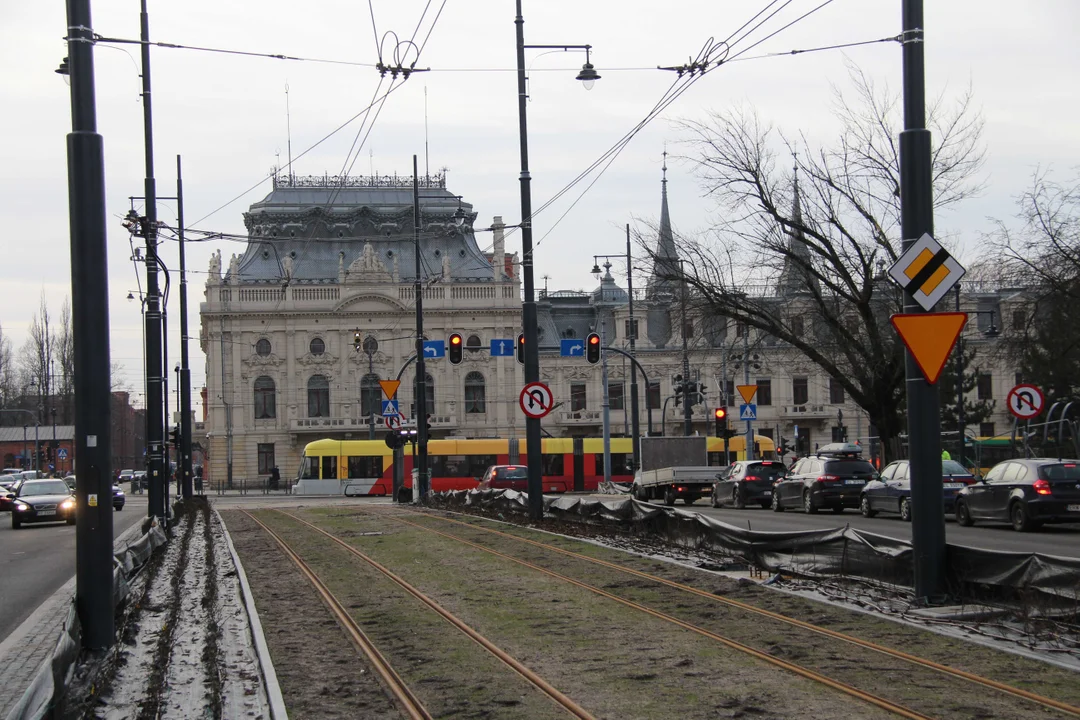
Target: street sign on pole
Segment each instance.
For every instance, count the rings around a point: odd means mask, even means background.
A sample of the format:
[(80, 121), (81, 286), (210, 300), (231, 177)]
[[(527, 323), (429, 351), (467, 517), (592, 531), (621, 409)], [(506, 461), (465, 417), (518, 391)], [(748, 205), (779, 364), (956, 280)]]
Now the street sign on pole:
[(515, 347), (513, 339), (492, 339), (490, 345), (490, 353), (492, 357), (509, 357), (515, 355)]
[(397, 401), (392, 399), (382, 401), (382, 415), (385, 416), (399, 415), (399, 409)]
[(423, 342), (423, 353), (425, 359), (435, 359), (445, 357), (446, 351), (445, 340), (427, 340)]
[(68, 452), (66, 448), (58, 448), (57, 455), (58, 459), (62, 460), (66, 460), (68, 456)]
[(387, 428), (393, 430), (399, 429), (402, 425), (402, 419), (400, 415), (388, 415), (384, 417), (384, 422)]
[(736, 388), (740, 395), (747, 404), (751, 403), (758, 389), (758, 385), (754, 384), (752, 385), (749, 384), (745, 385), (737, 385)]
[(388, 399), (393, 400), (400, 385), (400, 380), (380, 380), (379, 383), (381, 388)]
[(1010, 390), (1007, 397), (1007, 402), (1010, 412), (1020, 420), (1029, 420), (1039, 415), (1045, 403), (1044, 395), (1037, 386), (1029, 384), (1020, 384)]
[(962, 312), (930, 313), (896, 314), (889, 318), (891, 322), (923, 373), (928, 383), (935, 384), (967, 321), (967, 314)]
[(756, 404), (751, 403), (748, 403), (740, 405), (740, 420), (756, 420)]
[(577, 339), (562, 339), (560, 342), (560, 355), (564, 357), (583, 357), (585, 353), (585, 344), (583, 340)]
[(931, 311), (936, 304), (967, 272), (929, 233), (925, 233), (908, 247), (889, 270), (889, 275), (926, 311)]
[(549, 387), (541, 382), (531, 382), (524, 386), (519, 397), (519, 404), (524, 414), (528, 417), (538, 419), (547, 415), (553, 407), (553, 396)]

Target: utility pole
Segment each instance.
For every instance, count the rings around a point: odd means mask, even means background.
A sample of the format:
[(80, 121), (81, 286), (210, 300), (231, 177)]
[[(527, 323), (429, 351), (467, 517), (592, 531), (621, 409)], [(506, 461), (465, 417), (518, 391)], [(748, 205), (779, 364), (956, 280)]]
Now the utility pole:
[(192, 438), (192, 421), (190, 372), (188, 346), (187, 284), (186, 273), (184, 215), (181, 156), (177, 154), (177, 190), (180, 287), (180, 338), (181, 358), (179, 384), (180, 442), (178, 464), (182, 479), (181, 496), (186, 500), (191, 498), (193, 493), (193, 473), (191, 452)]
[[(744, 385), (750, 385), (749, 348), (749, 325), (743, 322), (744, 355), (743, 353)], [(749, 418), (746, 422), (745, 444), (746, 442), (745, 460), (755, 460), (753, 423)]]
[[(67, 0), (67, 25), (72, 131), (67, 137), (74, 374), (79, 385), (75, 405), (75, 428), (73, 448), (79, 464), (76, 470), (76, 609), (82, 630), (83, 647), (93, 650), (107, 650), (114, 642), (113, 582), (113, 511), (111, 501), (111, 402), (106, 207), (102, 135), (97, 134), (93, 58), (94, 37), (89, 0)], [(89, 501), (92, 496), (103, 500), (91, 506)]]
[[(682, 373), (684, 424), (684, 436), (692, 436), (692, 408), (691, 393), (689, 392), (690, 384), (687, 327), (686, 307), (687, 293), (685, 274), (681, 279), (681, 299), (682, 351)], [(679, 260), (681, 269), (684, 261)]]
[[(916, 602), (937, 602), (945, 596), (945, 532), (942, 493), (939, 392), (937, 386), (928, 383), (910, 351), (905, 351), (912, 509), (912, 542)], [(904, 128), (899, 139), (902, 250), (906, 252), (924, 233), (933, 234), (932, 164), (931, 135), (925, 124), (925, 46), (923, 0), (904, 0), (902, 19), (904, 110)], [(925, 312), (906, 289), (904, 295), (904, 312), (908, 314)]]
[(415, 383), (416, 403), (417, 443), (413, 446), (417, 454), (417, 497), (422, 502), (427, 499), (429, 488), (428, 457), (428, 432), (426, 398), (426, 372), (424, 355), (423, 320), (422, 300), (420, 228), (421, 223), (417, 156), (413, 155), (413, 162), (415, 283), (414, 287), (416, 310), (416, 338), (415, 342), (416, 362), (416, 379)]
[(602, 371), (602, 408), (603, 430), (603, 464), (604, 482), (611, 483), (611, 459), (610, 436), (610, 412), (607, 359), (605, 331), (606, 322), (601, 319), (600, 348)]
[[(631, 403), (631, 423), (633, 458), (633, 471), (640, 469), (640, 433), (639, 410), (639, 392), (636, 363), (631, 362), (631, 371), (630, 397)], [(634, 312), (634, 302), (632, 278), (632, 265), (630, 231), (630, 224), (626, 223), (626, 247), (628, 294), (628, 309), (630, 330), (629, 334), (629, 344), (630, 354), (636, 359), (635, 341), (636, 343), (637, 327)]]

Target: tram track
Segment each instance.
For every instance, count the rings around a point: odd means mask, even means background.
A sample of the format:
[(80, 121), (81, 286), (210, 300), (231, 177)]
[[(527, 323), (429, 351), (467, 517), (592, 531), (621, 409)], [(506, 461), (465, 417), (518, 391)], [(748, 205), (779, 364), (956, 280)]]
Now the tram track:
[[(385, 657), (349, 614), (347, 610), (315, 572), (289, 545), (280, 534), (249, 512), (241, 512), (271, 536), (283, 552), (297, 567), (315, 589), (356, 646), (368, 659), (399, 707), (409, 718), (429, 720), (433, 717)], [(526, 666), (511, 656), (411, 584), (372, 558), (331, 534), (289, 513), (278, 512), (321, 534), (370, 566), (397, 585), (409, 595), (422, 603), (529, 683), (537, 690), (567, 711), (571, 716), (585, 720), (594, 720), (590, 713)]]
[[(434, 514), (395, 508), (395, 512), (381, 512), (376, 515), (388, 517), (398, 522), (457, 541), (481, 551), (501, 557), (623, 603), (654, 616), (660, 616), (655, 612), (595, 587), (535, 564), (460, 537), (401, 517), (405, 514), (436, 520), (507, 539), (577, 560), (593, 564), (686, 593), (801, 630), (877, 653), (956, 680), (960, 680), (1080, 719), (1080, 707), (922, 657), (804, 621), (655, 575), (517, 535)], [(905, 717), (928, 717), (883, 698), (877, 698), (890, 705), (896, 705), (896, 710), (866, 698), (860, 698)], [(749, 654), (774, 664), (782, 659), (747, 646)], [(708, 634), (708, 630), (672, 617), (674, 623), (692, 631)], [(741, 643), (731, 640), (730, 646), (742, 650)], [(806, 668), (786, 668), (807, 677), (802, 671)], [(833, 687), (856, 697), (861, 696), (839, 687)], [(715, 639), (726, 644), (729, 639), (716, 635)], [(831, 682), (831, 678), (806, 670)], [(863, 691), (853, 688), (858, 694)]]

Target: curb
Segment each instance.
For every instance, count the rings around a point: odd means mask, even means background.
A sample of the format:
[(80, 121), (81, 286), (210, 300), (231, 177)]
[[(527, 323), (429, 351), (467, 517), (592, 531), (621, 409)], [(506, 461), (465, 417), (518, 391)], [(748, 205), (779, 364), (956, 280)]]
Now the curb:
[(221, 526), (239, 581), (246, 611), (249, 618), (250, 628), (259, 662), (262, 669), (270, 708), (271, 717), (275, 720), (287, 720), (288, 716), (271, 657), (245, 571), (237, 554), (226, 525), (215, 507), (213, 511)]

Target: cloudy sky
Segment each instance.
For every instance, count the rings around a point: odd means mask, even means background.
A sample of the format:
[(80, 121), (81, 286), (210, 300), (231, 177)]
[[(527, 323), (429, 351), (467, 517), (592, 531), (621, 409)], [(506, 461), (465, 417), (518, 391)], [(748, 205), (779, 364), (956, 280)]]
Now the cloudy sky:
[[(291, 141), (296, 173), (410, 174), (413, 153), (433, 171), (448, 167), (449, 187), (475, 206), (480, 227), (497, 214), (511, 225), (519, 220), (514, 4), (511, 0), (343, 0), (228, 2), (150, 0), (151, 38), (160, 42), (306, 58), (299, 62), (158, 47), (152, 51), (155, 162), (159, 195), (175, 195), (175, 158), (183, 156), (187, 224), (199, 229), (243, 233), (242, 212), (269, 191), (269, 169), (287, 159), (286, 84), (291, 112)], [(736, 106), (753, 106), (762, 119), (812, 142), (828, 142), (839, 130), (828, 109), (831, 86), (847, 87), (846, 60), (899, 92), (902, 48), (894, 42), (799, 55), (757, 56), (896, 36), (901, 29), (900, 0), (835, 0), (751, 50), (749, 46), (822, 4), (820, 0), (773, 2), (780, 12), (731, 49), (749, 59), (717, 68), (694, 84), (636, 136), (584, 195), (595, 174), (536, 216), (536, 283), (562, 289), (592, 288), (592, 254), (622, 252), (624, 224), (654, 221), (659, 211), (661, 151), (686, 152), (673, 122)], [(991, 216), (1006, 219), (1035, 166), (1051, 166), (1064, 177), (1080, 164), (1076, 82), (1080, 56), (1073, 34), (1080, 21), (1077, 0), (949, 0), (926, 3), (927, 94), (958, 95), (970, 85), (986, 120), (987, 189), (983, 196), (936, 220), (937, 229), (958, 239), (965, 257), (973, 257)], [(600, 80), (588, 93), (574, 78), (585, 57), (573, 53), (530, 51), (529, 137), (534, 209), (542, 206), (648, 115), (676, 79), (655, 67), (683, 64), (709, 42), (723, 41), (766, 5), (769, 0), (683, 0), (673, 3), (524, 0), (527, 44), (590, 44)], [(55, 316), (70, 291), (65, 135), (70, 129), (69, 92), (54, 70), (66, 54), (64, 2), (0, 3), (0, 91), (3, 170), (0, 174), (0, 224), (5, 228), (1, 325), (18, 352), (43, 291)], [(143, 386), (140, 304), (125, 299), (139, 290), (127, 233), (119, 224), (132, 196), (143, 194), (143, 138), (137, 46), (99, 44), (95, 52), (98, 124), (106, 149), (111, 350), (125, 383), (138, 394)], [(671, 219), (683, 233), (707, 228), (716, 211), (684, 163), (669, 161)], [(138, 38), (139, 2), (94, 2), (93, 29), (103, 37)], [(217, 241), (193, 245), (188, 254), (193, 337), (209, 255), (242, 252), (240, 242)], [(418, 67), (432, 70), (393, 84), (372, 66), (380, 59), (393, 65), (396, 39), (416, 42), (397, 46), (409, 63), (422, 44)], [(394, 87), (376, 114), (363, 114), (308, 153), (300, 155)], [(178, 358), (178, 305), (170, 302), (170, 368)], [(191, 343), (195, 388), (205, 380), (198, 340)], [(160, 203), (159, 218), (175, 225), (175, 202)], [(170, 242), (161, 250), (167, 266), (177, 267), (177, 246)]]

